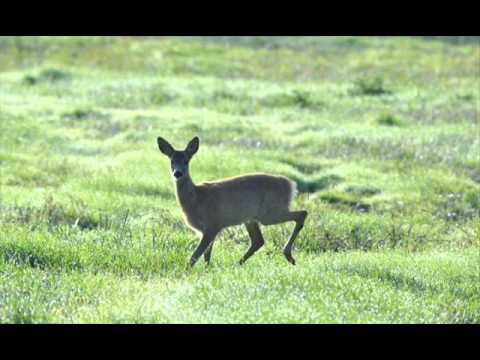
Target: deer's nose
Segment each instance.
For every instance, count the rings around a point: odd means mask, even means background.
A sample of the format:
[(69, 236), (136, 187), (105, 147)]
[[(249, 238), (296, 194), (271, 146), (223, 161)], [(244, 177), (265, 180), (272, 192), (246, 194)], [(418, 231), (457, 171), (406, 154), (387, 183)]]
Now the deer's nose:
[(176, 178), (180, 178), (183, 174), (181, 171), (177, 170), (176, 169), (173, 173), (173, 176)]

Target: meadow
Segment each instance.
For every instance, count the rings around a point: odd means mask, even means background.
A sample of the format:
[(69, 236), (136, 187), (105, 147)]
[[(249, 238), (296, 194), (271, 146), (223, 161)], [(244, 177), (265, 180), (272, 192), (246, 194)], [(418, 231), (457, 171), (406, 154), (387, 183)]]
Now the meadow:
[[(456, 44), (435, 39), (360, 37), (185, 37), (0, 37), (0, 323), (480, 323), (480, 47), (478, 41)], [(169, 161), (159, 151), (155, 138), (162, 135), (180, 150), (194, 136), (200, 136), (200, 149), (189, 167), (195, 183), (260, 171), (287, 176), (296, 182), (299, 192), (292, 209), (306, 209), (310, 214), (295, 244), (296, 267), (288, 263), (281, 252), (295, 223), (261, 227), (267, 244), (242, 266), (237, 265), (250, 243), (244, 226), (228, 228), (216, 239), (209, 267), (201, 258), (192, 270), (186, 267), (199, 239), (185, 226), (175, 196)]]

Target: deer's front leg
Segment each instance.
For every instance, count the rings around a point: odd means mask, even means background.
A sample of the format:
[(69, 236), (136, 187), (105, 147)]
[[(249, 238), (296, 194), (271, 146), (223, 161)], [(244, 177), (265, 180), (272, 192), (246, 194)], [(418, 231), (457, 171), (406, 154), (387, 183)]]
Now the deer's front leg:
[(217, 235), (218, 231), (214, 231), (208, 230), (203, 233), (202, 239), (193, 254), (190, 260), (190, 267), (193, 267), (197, 261), (203, 254), (205, 251), (214, 240), (216, 235)]
[(207, 248), (203, 255), (206, 263), (208, 264), (206, 265), (210, 264), (211, 255), (213, 246), (213, 240)]

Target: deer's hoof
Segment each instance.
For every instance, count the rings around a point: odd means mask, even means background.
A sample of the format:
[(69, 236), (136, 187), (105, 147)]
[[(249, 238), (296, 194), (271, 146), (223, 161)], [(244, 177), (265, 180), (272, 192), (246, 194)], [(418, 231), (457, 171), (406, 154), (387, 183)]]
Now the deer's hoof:
[(194, 264), (195, 266), (196, 261), (195, 259), (191, 259), (188, 266), (189, 268), (193, 268)]
[(284, 252), (284, 254), (288, 262), (289, 262), (293, 265), (296, 265), (295, 259), (293, 257), (290, 253)]

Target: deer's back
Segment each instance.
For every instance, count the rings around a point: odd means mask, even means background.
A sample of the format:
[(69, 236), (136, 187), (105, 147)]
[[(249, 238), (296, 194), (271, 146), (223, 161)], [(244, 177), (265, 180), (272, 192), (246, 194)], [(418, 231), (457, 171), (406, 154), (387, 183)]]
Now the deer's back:
[(240, 224), (248, 221), (261, 219), (266, 214), (273, 211), (287, 211), (295, 192), (295, 184), (285, 177), (265, 174), (249, 174), (213, 182), (209, 182), (203, 183), (197, 186), (198, 202), (199, 209), (207, 218), (203, 219), (208, 222), (215, 222), (220, 227)]

